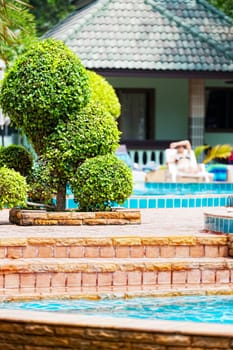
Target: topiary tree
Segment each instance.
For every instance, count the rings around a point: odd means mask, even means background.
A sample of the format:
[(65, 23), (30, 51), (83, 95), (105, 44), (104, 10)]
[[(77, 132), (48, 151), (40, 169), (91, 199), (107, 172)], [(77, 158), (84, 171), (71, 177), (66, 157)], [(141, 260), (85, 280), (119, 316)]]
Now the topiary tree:
[(62, 195), (57, 200), (57, 207), (61, 208), (65, 200), (67, 182), (71, 179), (79, 166), (88, 158), (94, 157), (98, 155), (104, 155), (115, 152), (115, 151), (119, 145), (119, 132), (116, 121), (101, 105), (89, 103), (86, 107), (81, 110), (75, 118), (70, 119), (68, 124), (64, 122), (59, 123), (55, 130), (55, 132), (48, 137), (46, 150), (41, 158), (46, 165), (50, 170), (50, 184), (52, 188), (59, 188), (59, 191)]
[(110, 210), (111, 206), (111, 202), (123, 203), (131, 194), (133, 189), (132, 172), (128, 166), (121, 160), (111, 154), (104, 156), (98, 156), (94, 158), (87, 159), (78, 169), (75, 175), (72, 179), (71, 184), (74, 194), (75, 201), (78, 203), (81, 210), (89, 211), (106, 210)]
[(5, 207), (9, 208), (17, 206), (25, 205), (26, 203), (27, 191), (27, 186), (25, 178), (17, 172), (14, 170), (3, 167), (1, 168), (0, 169), (0, 209), (3, 209)]
[(31, 153), (22, 146), (20, 145), (11, 145), (9, 146), (0, 148), (0, 167), (4, 166), (19, 172), (22, 176), (28, 176), (30, 173), (32, 169), (33, 163), (33, 158)]
[(79, 110), (86, 105), (89, 99), (89, 91), (88, 78), (84, 67), (78, 57), (60, 41), (50, 39), (46, 39), (35, 43), (22, 55), (17, 59), (15, 63), (8, 71), (3, 81), (1, 95), (0, 99), (4, 113), (10, 116), (11, 120), (16, 127), (21, 128), (31, 142), (37, 154), (41, 154), (46, 144), (46, 139), (54, 130), (58, 123), (62, 120), (67, 122), (70, 117), (76, 115)]
[[(46, 147), (47, 139), (54, 131), (59, 122), (64, 122), (68, 123), (70, 118), (74, 117), (89, 101), (89, 88), (86, 70), (77, 56), (61, 42), (53, 39), (47, 39), (33, 44), (24, 54), (17, 59), (15, 63), (8, 71), (3, 81), (0, 100), (4, 113), (10, 116), (11, 120), (15, 126), (23, 130), (38, 156), (44, 154)], [(64, 208), (65, 202), (64, 196), (66, 181), (61, 178), (58, 181), (57, 193), (58, 201)]]
[(104, 108), (116, 119), (120, 116), (121, 110), (121, 106), (118, 98), (113, 87), (109, 84), (105, 78), (98, 74), (92, 71), (87, 70), (88, 78), (91, 91), (91, 100), (94, 102), (100, 103), (103, 107)]
[[(119, 113), (119, 102), (113, 89), (104, 79), (97, 75), (86, 71), (77, 57), (62, 43), (51, 39), (47, 39), (34, 45), (21, 57), (17, 61), (7, 74), (3, 82), (2, 93), (0, 100), (2, 104), (4, 112), (8, 114), (17, 127), (21, 128), (31, 142), (39, 158), (39, 162), (47, 169), (43, 174), (43, 183), (50, 185), (51, 191), (56, 188), (56, 204), (57, 210), (65, 209), (67, 183), (71, 181), (79, 166), (87, 159), (102, 155), (113, 154), (119, 145), (119, 132), (116, 120)], [(108, 95), (110, 100), (108, 103)]]

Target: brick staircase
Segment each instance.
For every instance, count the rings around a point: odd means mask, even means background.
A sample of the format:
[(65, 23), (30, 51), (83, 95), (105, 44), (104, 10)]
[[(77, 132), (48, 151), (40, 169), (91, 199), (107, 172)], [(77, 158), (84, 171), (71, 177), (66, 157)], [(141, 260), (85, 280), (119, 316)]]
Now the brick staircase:
[(132, 236), (128, 235), (105, 237), (47, 237), (29, 237), (25, 238), (13, 237), (0, 239), (0, 297), (16, 298), (21, 297), (62, 296), (97, 295), (103, 293), (138, 293), (142, 292), (177, 293), (181, 291), (201, 291), (215, 289), (231, 288), (233, 280), (233, 259), (228, 256), (228, 239), (226, 235), (215, 235), (200, 233), (195, 235), (185, 236)]

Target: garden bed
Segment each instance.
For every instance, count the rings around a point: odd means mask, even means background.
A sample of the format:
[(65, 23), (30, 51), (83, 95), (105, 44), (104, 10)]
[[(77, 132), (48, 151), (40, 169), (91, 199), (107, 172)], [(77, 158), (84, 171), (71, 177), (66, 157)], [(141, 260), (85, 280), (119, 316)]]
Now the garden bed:
[(69, 211), (57, 212), (42, 210), (31, 210), (12, 208), (9, 213), (9, 219), (10, 223), (19, 225), (23, 226), (40, 225), (114, 225), (137, 224), (141, 224), (141, 213), (139, 210), (115, 209), (113, 211), (105, 212), (85, 212)]

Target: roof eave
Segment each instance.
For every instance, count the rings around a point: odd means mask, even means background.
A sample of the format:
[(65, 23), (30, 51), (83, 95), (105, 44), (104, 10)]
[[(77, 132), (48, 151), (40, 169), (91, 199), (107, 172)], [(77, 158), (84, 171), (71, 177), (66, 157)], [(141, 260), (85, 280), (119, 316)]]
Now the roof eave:
[(233, 79), (233, 71), (228, 71), (230, 72), (224, 71), (179, 71), (157, 70), (153, 70), (131, 69), (107, 69), (100, 68), (96, 69), (91, 69), (104, 76), (113, 77), (140, 77), (153, 78), (160, 77), (173, 78), (198, 79), (202, 78), (203, 79), (221, 79), (226, 80)]

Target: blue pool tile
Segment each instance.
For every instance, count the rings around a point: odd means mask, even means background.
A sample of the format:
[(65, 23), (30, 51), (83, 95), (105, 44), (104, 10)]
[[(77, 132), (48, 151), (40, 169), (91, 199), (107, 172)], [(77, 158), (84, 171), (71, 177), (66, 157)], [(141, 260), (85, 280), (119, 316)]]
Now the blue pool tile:
[(209, 207), (209, 198), (204, 197), (204, 198), (201, 199), (201, 206), (203, 207), (207, 207), (207, 204)]
[(165, 208), (165, 199), (163, 199), (159, 198), (158, 201), (158, 208)]
[(154, 199), (149, 199), (149, 208), (156, 208), (156, 200)]
[(165, 202), (165, 208), (174, 208), (174, 200), (170, 198), (168, 199), (166, 199)]
[(148, 208), (148, 200), (146, 199), (139, 199), (139, 208), (143, 209)]
[(188, 206), (188, 199), (184, 198), (186, 199), (182, 199), (181, 204), (182, 208), (187, 208)]
[(189, 208), (195, 208), (195, 202), (194, 198), (189, 198), (188, 205)]
[(201, 207), (201, 198), (199, 197), (200, 198), (196, 198), (196, 205), (194, 205), (198, 208)]
[(222, 197), (220, 199), (220, 206), (224, 206), (228, 203), (227, 202), (226, 198)]
[(129, 206), (131, 209), (135, 209), (139, 208), (139, 206), (138, 199), (136, 199), (130, 198), (129, 201)]
[(229, 233), (233, 234), (233, 221), (231, 218), (229, 225)]
[(175, 198), (174, 201), (174, 208), (180, 208), (181, 206), (181, 199), (177, 198)]

